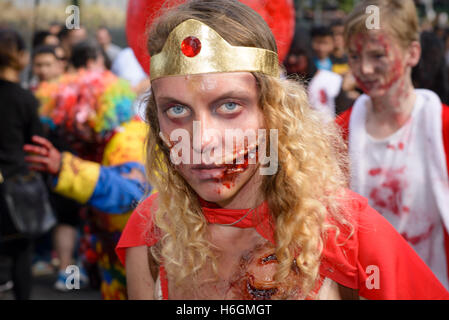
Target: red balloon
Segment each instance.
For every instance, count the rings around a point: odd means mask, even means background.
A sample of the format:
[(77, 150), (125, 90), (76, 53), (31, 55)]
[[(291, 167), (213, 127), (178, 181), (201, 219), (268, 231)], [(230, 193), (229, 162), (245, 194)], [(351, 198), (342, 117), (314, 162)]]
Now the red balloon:
[[(282, 62), (286, 56), (288, 52), (293, 38), (295, 26), (295, 12), (293, 0), (239, 0), (252, 8), (262, 16), (270, 27), (275, 37), (278, 49), (279, 61)], [(147, 48), (147, 43), (146, 30), (151, 24), (154, 18), (166, 0), (129, 0), (128, 4), (127, 15), (126, 33), (129, 45), (133, 50), (138, 60), (142, 66), (145, 72), (149, 73), (150, 59)]]
[(279, 62), (282, 63), (289, 51), (294, 34), (295, 28), (295, 10), (293, 0), (239, 0), (250, 7), (261, 15), (270, 27), (274, 35), (278, 49)]

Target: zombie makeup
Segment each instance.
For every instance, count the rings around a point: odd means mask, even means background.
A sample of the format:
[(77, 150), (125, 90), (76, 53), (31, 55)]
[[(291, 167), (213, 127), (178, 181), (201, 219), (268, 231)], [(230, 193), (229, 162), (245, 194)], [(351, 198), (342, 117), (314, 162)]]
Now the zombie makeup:
[[(300, 294), (299, 290), (295, 287), (288, 289), (283, 286), (278, 284), (274, 279), (275, 272), (278, 265), (278, 261), (275, 252), (275, 248), (271, 243), (267, 242), (262, 245), (258, 245), (252, 250), (245, 252), (240, 259), (238, 268), (230, 282), (230, 290), (238, 299), (247, 300), (261, 300), (284, 299), (298, 299)], [(294, 263), (288, 277), (292, 283), (299, 283), (300, 279), (299, 270)]]
[(371, 32), (367, 33), (358, 33), (350, 38), (349, 51), (349, 63), (358, 85), (365, 93), (371, 96), (381, 96), (387, 92), (404, 76), (406, 66), (404, 62), (404, 53), (400, 46), (396, 43), (392, 37), (385, 32)]
[[(158, 116), (161, 132), (161, 139), (170, 152), (170, 161), (175, 169), (198, 194), (202, 198), (213, 203), (232, 197), (258, 173), (260, 159), (273, 164), (270, 169), (276, 171), (278, 163), (270, 159), (277, 156), (277, 152), (262, 152), (263, 157), (257, 157), (260, 145), (258, 139), (261, 129), (265, 134), (263, 113), (258, 104), (259, 100), (258, 90), (255, 78), (251, 73), (222, 73), (218, 74), (193, 75), (173, 77), (164, 77), (153, 82), (153, 88), (158, 109)], [(278, 147), (275, 143), (269, 146)]]

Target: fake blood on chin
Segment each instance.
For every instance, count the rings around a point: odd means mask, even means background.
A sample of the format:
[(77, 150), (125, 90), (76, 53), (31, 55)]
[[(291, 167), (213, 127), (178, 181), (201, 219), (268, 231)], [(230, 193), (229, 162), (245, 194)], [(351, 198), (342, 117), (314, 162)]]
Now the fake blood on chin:
[[(225, 169), (221, 174), (221, 175), (215, 178), (215, 182), (222, 184), (225, 187), (229, 189), (233, 186), (235, 185), (235, 181), (238, 174), (244, 172), (248, 167), (249, 163), (247, 153), (244, 158), (244, 162), (241, 164), (234, 163), (232, 164), (225, 164)], [(218, 189), (217, 193), (220, 193), (220, 189)]]

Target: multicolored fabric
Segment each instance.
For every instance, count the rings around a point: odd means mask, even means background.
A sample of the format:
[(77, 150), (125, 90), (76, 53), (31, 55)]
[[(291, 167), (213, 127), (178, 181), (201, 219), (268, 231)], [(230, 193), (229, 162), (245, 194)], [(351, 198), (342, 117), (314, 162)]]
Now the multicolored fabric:
[(126, 299), (126, 285), (124, 269), (118, 260), (114, 250), (123, 229), (132, 211), (145, 193), (144, 172), (144, 143), (148, 127), (135, 117), (132, 106), (135, 95), (128, 82), (117, 77), (110, 72), (80, 70), (73, 74), (66, 74), (54, 82), (41, 84), (35, 93), (41, 102), (40, 113), (42, 121), (76, 153), (63, 152), (61, 171), (54, 180), (54, 190), (60, 194), (86, 205), (88, 209), (83, 218), (83, 232), (82, 245), (85, 263), (91, 266), (96, 265), (101, 275), (101, 291), (104, 299)]
[(62, 155), (61, 168), (54, 187), (54, 191), (62, 195), (73, 199), (83, 204), (87, 203), (95, 189), (100, 174), (101, 168), (100, 164), (93, 162), (83, 160), (68, 152), (64, 152)]
[(40, 85), (35, 93), (41, 102), (41, 106), (39, 112), (43, 122), (48, 124), (53, 128), (57, 126), (63, 127), (66, 133), (73, 133), (86, 125), (91, 128), (98, 134), (100, 138), (104, 138), (107, 134), (122, 124), (131, 120), (134, 115), (132, 105), (135, 98), (135, 94), (128, 82), (115, 76), (114, 74), (108, 71), (87, 71), (83, 69), (77, 72), (65, 74), (56, 81), (52, 82), (45, 82)]
[[(144, 177), (143, 157), (144, 153), (144, 138), (147, 130), (144, 123), (134, 120), (118, 128), (106, 146), (103, 159), (103, 164), (81, 159), (68, 152), (63, 153), (63, 158), (61, 170), (55, 181), (55, 191), (89, 206), (89, 211), (85, 220), (84, 235), (84, 251), (88, 253), (86, 259), (89, 264), (97, 264), (102, 277), (101, 290), (104, 299), (126, 299), (126, 280), (124, 268), (119, 262), (115, 253), (115, 247), (126, 224), (133, 210), (145, 193), (150, 191), (149, 186), (145, 186), (142, 180), (134, 178), (131, 174), (135, 170)], [(130, 143), (126, 146), (125, 141)]]
[[(108, 142), (104, 150), (102, 164), (106, 166), (112, 166), (128, 162), (134, 162), (138, 159), (144, 159), (144, 145), (147, 134), (148, 126), (143, 122), (137, 119), (125, 123), (121, 125), (114, 135)], [(139, 160), (140, 163), (143, 160)]]

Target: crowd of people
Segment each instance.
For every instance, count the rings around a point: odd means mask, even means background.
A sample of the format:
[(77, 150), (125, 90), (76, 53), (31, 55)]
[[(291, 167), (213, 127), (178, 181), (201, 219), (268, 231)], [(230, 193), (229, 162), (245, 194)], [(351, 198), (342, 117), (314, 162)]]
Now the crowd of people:
[[(57, 271), (58, 276), (53, 288), (60, 291), (68, 291), (66, 280), (70, 274), (66, 272), (68, 266), (77, 265), (80, 269), (80, 285), (101, 288), (107, 298), (121, 298), (111, 293), (108, 297), (106, 292), (111, 291), (100, 279), (108, 279), (108, 286), (120, 287), (109, 273), (121, 271), (110, 270), (108, 274), (97, 266), (103, 263), (110, 269), (114, 259), (100, 255), (107, 250), (111, 251), (113, 244), (100, 250), (97, 238), (102, 237), (118, 237), (114, 232), (122, 229), (126, 220), (124, 212), (132, 210), (131, 201), (137, 202), (143, 195), (143, 176), (142, 157), (144, 130), (141, 123), (134, 120), (138, 105), (135, 101), (149, 86), (148, 77), (129, 48), (122, 49), (112, 43), (110, 33), (106, 27), (100, 27), (93, 38), (85, 28), (69, 29), (54, 23), (48, 30), (37, 31), (33, 37), (33, 45), (30, 56), (21, 35), (12, 29), (0, 29), (2, 94), (2, 123), (1, 170), (3, 181), (13, 181), (18, 176), (31, 174), (32, 170), (42, 171), (41, 163), (32, 166), (24, 160), (33, 160), (33, 150), (23, 149), (25, 144), (43, 142), (56, 146), (62, 167), (67, 160), (74, 171), (72, 154), (99, 164), (107, 163), (111, 170), (103, 170), (97, 178), (117, 186), (128, 182), (129, 199), (124, 200), (122, 194), (117, 194), (118, 208), (103, 198), (97, 201), (103, 211), (113, 210), (115, 216), (99, 218), (89, 211), (74, 191), (86, 192), (85, 183), (82, 190), (69, 189), (66, 194), (48, 182), (51, 174), (54, 183), (57, 176), (64, 176), (63, 168), (43, 174), (49, 188), (48, 200), (57, 221), (53, 228), (31, 235), (18, 228), (7, 212), (13, 210), (7, 202), (2, 202), (2, 247), (8, 255), (13, 257), (11, 277), (4, 276), (4, 287), (11, 288), (11, 282), (16, 299), (26, 299), (30, 298), (32, 271), (37, 275)], [(130, 177), (126, 182), (119, 178), (121, 174)], [(105, 187), (102, 192), (111, 192), (110, 187)], [(133, 140), (127, 143), (124, 139)]]
[[(275, 39), (264, 20), (249, 8), (235, 0), (193, 0), (170, 9), (153, 23), (147, 35), (152, 68), (149, 75), (142, 69), (131, 48), (121, 48), (114, 44), (107, 27), (99, 27), (93, 35), (84, 28), (69, 29), (56, 23), (34, 34), (30, 54), (19, 32), (0, 28), (0, 256), (10, 257), (11, 273), (0, 278), (0, 286), (12, 288), (16, 299), (30, 299), (33, 271), (45, 266), (58, 274), (54, 289), (67, 292), (68, 265), (79, 266), (81, 286), (99, 288), (104, 299), (272, 299), (449, 299), (449, 106), (449, 28), (422, 31), (413, 0), (382, 0), (362, 1), (345, 17), (307, 28), (298, 23), (288, 56), (279, 67)], [(188, 157), (171, 133), (180, 129), (197, 136), (193, 121), (201, 121), (201, 131), (210, 128), (223, 133), (228, 129), (256, 130), (278, 129), (276, 145), (270, 133), (269, 146), (277, 145), (277, 173), (264, 176), (258, 173), (265, 164), (251, 163), (251, 152), (261, 152), (261, 145), (235, 141), (234, 151), (217, 160), (222, 138), (199, 133), (201, 142), (188, 148)], [(20, 180), (46, 184), (40, 199), (49, 206), (56, 222), (31, 231), (18, 217), (37, 204), (23, 204), (27, 194), (15, 191)], [(365, 25), (367, 4), (378, 6), (383, 19), (380, 29), (367, 29)], [(173, 163), (173, 156), (181, 151), (183, 160), (212, 152), (217, 162), (205, 164)], [(367, 285), (371, 277), (367, 270), (374, 265), (380, 269), (379, 284)], [(207, 47), (233, 52), (214, 55)], [(244, 157), (244, 164), (238, 164), (237, 153)]]
[[(338, 18), (327, 24), (312, 26), (310, 32), (304, 31), (303, 28), (297, 30), (288, 56), (285, 62), (287, 74), (298, 74), (302, 80), (308, 83), (310, 99), (313, 107), (324, 111), (331, 119), (351, 107), (357, 98), (363, 91), (357, 84), (348, 64), (348, 54), (345, 48), (344, 31), (344, 19)], [(449, 29), (436, 26), (432, 29), (421, 30), (420, 39), (422, 52), (418, 65), (412, 69), (412, 80), (415, 87), (428, 89), (434, 91), (445, 104), (449, 103), (448, 93), (449, 59)]]

